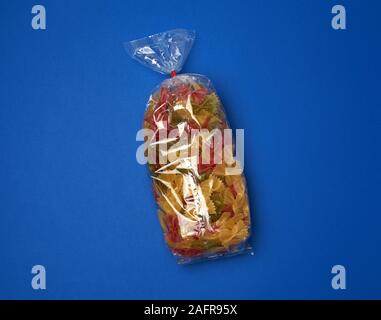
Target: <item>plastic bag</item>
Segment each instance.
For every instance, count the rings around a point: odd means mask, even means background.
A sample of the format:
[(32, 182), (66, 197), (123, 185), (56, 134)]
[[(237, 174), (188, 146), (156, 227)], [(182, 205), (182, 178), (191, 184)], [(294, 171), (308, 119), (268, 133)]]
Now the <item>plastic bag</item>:
[(167, 244), (177, 259), (178, 263), (187, 263), (250, 251), (248, 240), (250, 233), (250, 215), (246, 184), (239, 162), (233, 156), (234, 144), (221, 102), (210, 80), (204, 76), (195, 74), (177, 74), (181, 69), (196, 37), (193, 31), (176, 29), (126, 43), (126, 50), (136, 60), (158, 72), (171, 75), (170, 79), (164, 80), (152, 93), (149, 99), (144, 118), (146, 153), (149, 168), (153, 182), (154, 195), (159, 208), (158, 214)]

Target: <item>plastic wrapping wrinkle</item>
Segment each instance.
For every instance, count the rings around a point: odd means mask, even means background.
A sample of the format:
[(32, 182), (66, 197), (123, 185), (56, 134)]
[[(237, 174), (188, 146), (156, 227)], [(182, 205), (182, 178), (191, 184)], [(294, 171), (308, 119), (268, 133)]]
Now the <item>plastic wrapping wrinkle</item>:
[(192, 31), (180, 29), (176, 29), (171, 31), (160, 33), (144, 38), (132, 41), (125, 44), (126, 49), (130, 55), (141, 63), (161, 73), (169, 74), (173, 71), (179, 72), (181, 69), (187, 57), (195, 39), (195, 33)]
[[(248, 240), (250, 233), (250, 211), (245, 178), (241, 172), (233, 174), (228, 169), (240, 168), (240, 163), (229, 153), (224, 152), (234, 147), (234, 141), (226, 138), (226, 130), (230, 129), (220, 100), (210, 80), (203, 75), (191, 74), (181, 74), (165, 80), (151, 92), (144, 116), (143, 128), (152, 133), (146, 142), (148, 159), (148, 166), (152, 179), (154, 196), (158, 206), (158, 215), (166, 242), (179, 263), (186, 263), (236, 254), (250, 251)], [(179, 29), (161, 33), (125, 44), (127, 51), (135, 59), (156, 71), (167, 74), (180, 71), (194, 40), (194, 31)]]

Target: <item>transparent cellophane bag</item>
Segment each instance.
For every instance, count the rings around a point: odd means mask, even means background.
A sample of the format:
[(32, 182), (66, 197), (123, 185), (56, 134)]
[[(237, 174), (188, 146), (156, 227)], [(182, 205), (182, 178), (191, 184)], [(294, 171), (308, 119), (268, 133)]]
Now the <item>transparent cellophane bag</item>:
[[(165, 240), (179, 263), (188, 263), (251, 251), (248, 241), (250, 233), (250, 214), (246, 183), (238, 161), (233, 156), (233, 152), (225, 152), (234, 149), (233, 140), (224, 139), (225, 129), (230, 129), (221, 103), (209, 79), (204, 76), (193, 74), (182, 74), (166, 80), (153, 91), (149, 99), (144, 118), (144, 128), (154, 132), (147, 144), (147, 154), (149, 161), (149, 168), (153, 183), (154, 196), (159, 208), (158, 214)], [(217, 132), (221, 133), (220, 139), (216, 139)]]

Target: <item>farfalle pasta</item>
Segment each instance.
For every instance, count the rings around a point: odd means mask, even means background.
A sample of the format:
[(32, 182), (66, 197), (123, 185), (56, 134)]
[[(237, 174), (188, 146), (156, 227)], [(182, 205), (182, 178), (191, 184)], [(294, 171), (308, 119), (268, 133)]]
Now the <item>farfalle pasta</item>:
[(242, 165), (234, 156), (234, 144), (222, 105), (209, 79), (202, 75), (190, 74), (178, 74), (194, 41), (194, 33), (187, 30), (177, 29), (127, 43), (126, 47), (131, 56), (160, 73), (170, 74), (171, 78), (162, 82), (151, 94), (144, 117), (145, 143), (145, 154), (152, 179), (154, 196), (158, 206), (158, 214), (167, 244), (180, 263), (185, 263), (245, 252), (249, 249), (248, 239), (250, 235), (250, 212), (245, 179), (242, 173)]

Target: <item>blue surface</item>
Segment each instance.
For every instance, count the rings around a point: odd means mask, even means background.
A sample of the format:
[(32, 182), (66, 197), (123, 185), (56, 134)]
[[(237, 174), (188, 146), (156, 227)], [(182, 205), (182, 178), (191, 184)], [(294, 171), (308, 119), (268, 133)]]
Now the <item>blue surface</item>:
[[(381, 232), (380, 169), (381, 155), (380, 42), (379, 1), (340, 1), (347, 9), (347, 31), (334, 31), (331, 27), (331, 11), (334, 1), (247, 1), (238, 5), (236, 1), (60, 1), (46, 0), (47, 31), (34, 31), (30, 24), (33, 1), (1, 1), (0, 11), (0, 298), (202, 298), (322, 298), (335, 299), (358, 298), (381, 298)], [(244, 256), (188, 266), (178, 266), (165, 245), (157, 218), (146, 168), (137, 164), (135, 135), (142, 122), (145, 104), (151, 89), (165, 78), (140, 65), (128, 57), (123, 48), (122, 42), (177, 27), (190, 28), (197, 30), (197, 39), (183, 71), (201, 73), (210, 77), (223, 101), (232, 127), (245, 129), (245, 169), (253, 211), (255, 256)], [(347, 290), (336, 291), (331, 288), (331, 266), (343, 264), (347, 271)], [(37, 264), (45, 265), (47, 274), (47, 290), (32, 290), (30, 269)]]

